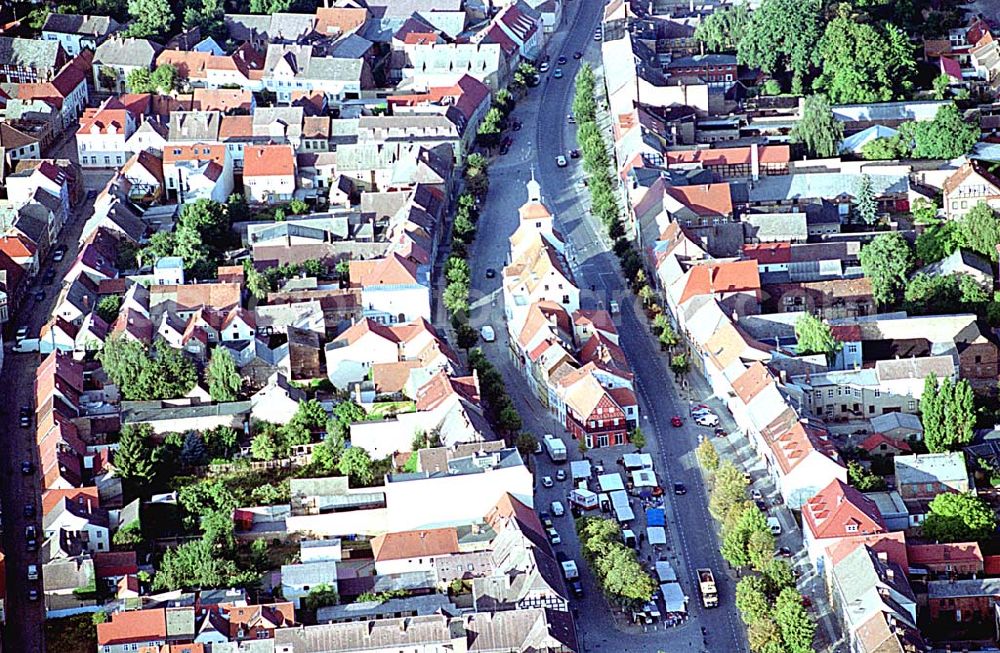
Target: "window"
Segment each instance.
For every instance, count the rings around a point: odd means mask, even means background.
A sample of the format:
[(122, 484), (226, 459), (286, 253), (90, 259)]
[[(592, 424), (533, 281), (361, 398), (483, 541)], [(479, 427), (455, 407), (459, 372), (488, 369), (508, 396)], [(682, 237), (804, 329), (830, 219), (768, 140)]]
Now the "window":
[(916, 402), (913, 400), (909, 400), (908, 405), (908, 410), (912, 411), (915, 410), (916, 406)]
[(828, 389), (828, 391), (827, 396), (830, 398), (834, 397), (834, 389), (830, 388), (832, 389)]
[(857, 351), (857, 344), (849, 344), (847, 350), (848, 348), (848, 352), (853, 354), (858, 352)]
[(876, 398), (880, 397), (880, 389), (877, 389), (877, 387), (874, 391), (874, 395)]

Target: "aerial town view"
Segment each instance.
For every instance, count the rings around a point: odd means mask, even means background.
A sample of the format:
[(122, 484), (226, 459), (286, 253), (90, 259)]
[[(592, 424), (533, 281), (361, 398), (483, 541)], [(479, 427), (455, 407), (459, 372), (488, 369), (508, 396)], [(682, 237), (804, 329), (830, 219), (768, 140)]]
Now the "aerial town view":
[(956, 653), (1000, 648), (1000, 0), (226, 0), (0, 0), (0, 653)]

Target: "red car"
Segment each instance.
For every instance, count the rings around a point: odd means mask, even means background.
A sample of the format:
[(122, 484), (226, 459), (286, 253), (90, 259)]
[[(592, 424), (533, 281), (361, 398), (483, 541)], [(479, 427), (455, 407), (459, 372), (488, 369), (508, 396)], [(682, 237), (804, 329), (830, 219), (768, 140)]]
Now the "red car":
[(683, 425), (683, 421), (681, 417), (676, 415), (671, 418), (671, 422), (672, 426), (676, 427), (680, 427)]

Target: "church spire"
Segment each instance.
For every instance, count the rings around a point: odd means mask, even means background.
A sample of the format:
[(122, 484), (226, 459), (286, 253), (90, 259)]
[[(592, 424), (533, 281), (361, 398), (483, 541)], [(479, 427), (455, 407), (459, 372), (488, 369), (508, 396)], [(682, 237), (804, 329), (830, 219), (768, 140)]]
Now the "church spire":
[(534, 170), (532, 167), (531, 174), (531, 178), (526, 184), (529, 203), (534, 202), (541, 203), (541, 192), (540, 185), (536, 180), (534, 174)]

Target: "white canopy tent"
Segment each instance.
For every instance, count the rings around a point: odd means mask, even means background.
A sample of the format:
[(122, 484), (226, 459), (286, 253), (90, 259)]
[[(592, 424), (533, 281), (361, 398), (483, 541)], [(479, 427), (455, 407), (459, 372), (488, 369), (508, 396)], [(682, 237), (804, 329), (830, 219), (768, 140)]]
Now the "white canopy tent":
[(662, 545), (666, 544), (666, 535), (664, 527), (649, 527), (647, 530), (647, 536), (648, 540), (651, 545)]
[(605, 492), (623, 491), (625, 486), (620, 473), (609, 473), (598, 476), (598, 480), (600, 491)]
[(587, 460), (581, 460), (577, 461), (571, 461), (570, 464), (571, 478), (575, 481), (582, 479), (588, 479), (591, 475), (591, 463)]
[(630, 453), (623, 455), (623, 464), (627, 470), (642, 469), (653, 469), (653, 460), (651, 454), (647, 453)]

